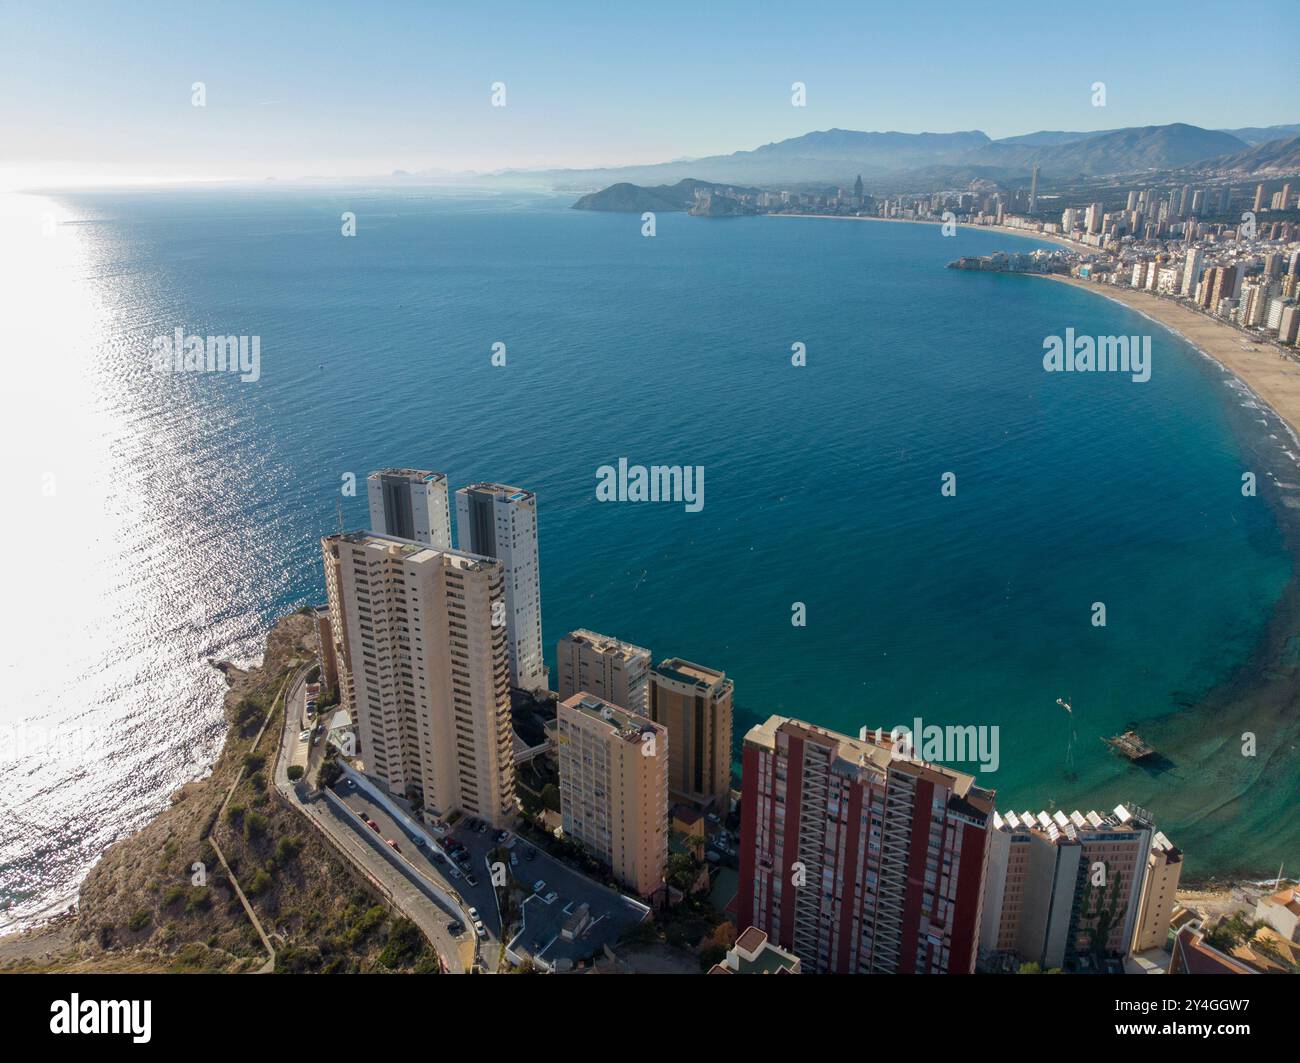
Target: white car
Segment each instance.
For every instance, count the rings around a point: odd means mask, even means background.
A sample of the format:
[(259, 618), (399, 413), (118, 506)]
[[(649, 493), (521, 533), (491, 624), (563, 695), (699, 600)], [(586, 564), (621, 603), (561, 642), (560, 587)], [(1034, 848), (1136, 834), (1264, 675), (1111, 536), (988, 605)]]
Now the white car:
[(546, 884), (544, 880), (538, 879), (533, 885), (533, 893), (541, 893), (546, 888)]
[(299, 737), (299, 741), (306, 741), (310, 739), (312, 733), (310, 729), (305, 729), (300, 732)]
[(481, 923), (481, 918), (476, 908), (472, 906), (467, 909), (468, 914), (473, 922), (477, 923)]
[(479, 939), (486, 939), (486, 932), (484, 924), (480, 921), (476, 921), (474, 924), (475, 931)]
[(558, 897), (557, 891), (551, 891), (543, 898), (543, 902), (549, 905), (553, 903)]

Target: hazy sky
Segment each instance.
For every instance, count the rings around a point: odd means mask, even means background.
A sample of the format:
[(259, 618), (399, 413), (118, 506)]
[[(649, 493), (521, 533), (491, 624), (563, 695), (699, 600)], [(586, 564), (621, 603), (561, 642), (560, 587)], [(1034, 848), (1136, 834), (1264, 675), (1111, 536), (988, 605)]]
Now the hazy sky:
[[(1300, 23), (1293, 0), (1256, 0), (1246, 8), (1215, 3), (1057, 5), (1038, 3), (831, 4), (550, 2), (362, 3), (85, 2), (0, 2), (0, 185), (103, 180), (383, 174), (394, 170), (615, 165), (727, 152), (830, 127), (918, 132), (980, 129), (995, 137), (1043, 129), (1092, 129), (1183, 121), (1211, 128), (1300, 122)], [(791, 107), (791, 83), (807, 84), (807, 107)], [(1106, 83), (1107, 107), (1091, 106), (1091, 84)], [(492, 82), (506, 83), (506, 107), (491, 107)], [(206, 84), (207, 107), (191, 106), (191, 84)]]

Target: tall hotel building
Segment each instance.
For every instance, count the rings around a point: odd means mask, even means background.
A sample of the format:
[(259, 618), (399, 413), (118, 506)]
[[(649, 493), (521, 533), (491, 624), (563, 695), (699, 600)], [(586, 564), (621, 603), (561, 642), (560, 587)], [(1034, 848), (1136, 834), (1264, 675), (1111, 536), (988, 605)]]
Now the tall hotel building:
[(543, 657), (536, 501), (533, 493), (520, 488), (494, 483), (479, 483), (457, 490), (456, 495), (456, 516), (458, 544), (462, 550), (497, 559), (505, 568), (505, 625), (508, 638), (510, 684), (520, 689), (545, 692), (549, 683)]
[(648, 675), (651, 661), (650, 650), (584, 629), (578, 629), (564, 636), (557, 645), (558, 690), (561, 701), (584, 691), (644, 716), (648, 716)]
[(792, 719), (773, 716), (747, 733), (743, 748), (744, 796), (741, 829), (737, 926), (754, 926), (800, 958), (804, 970), (816, 973), (971, 973), (975, 969), (988, 837), (994, 794), (976, 786), (971, 776), (895, 754), (890, 737), (856, 739)]
[(363, 769), (396, 794), (413, 794), (422, 801), (426, 815), (441, 816), (458, 809), (502, 827), (512, 820), (515, 808), (514, 769), (505, 628), (492, 625), (493, 612), (505, 598), (503, 566), (493, 560), (371, 532), (324, 537), (322, 547), (332, 629), (336, 645), (343, 705), (357, 724)]
[(1146, 877), (1142, 888), (1139, 910), (1132, 945), (1133, 952), (1164, 948), (1169, 934), (1182, 867), (1182, 852), (1172, 844), (1162, 832), (1156, 830), (1147, 862)]
[[(1040, 964), (1044, 969), (1071, 967), (1084, 955), (1123, 957), (1133, 941), (1154, 836), (1149, 815), (1120, 805), (1110, 814), (1049, 812), (994, 814), (979, 948), (990, 967), (1001, 957)], [(1151, 902), (1172, 906), (1172, 896)]]
[(730, 811), (733, 682), (722, 672), (676, 658), (669, 658), (650, 670), (649, 681), (649, 717), (665, 726), (669, 735), (670, 758), (669, 785), (671, 799), (701, 808), (710, 808), (722, 817)]
[(635, 713), (582, 692), (558, 703), (555, 730), (563, 829), (567, 836), (580, 842), (611, 867), (617, 880), (646, 897), (663, 885), (668, 851), (668, 781), (669, 739), (665, 728)]
[(366, 478), (371, 530), (377, 533), (415, 541), (444, 550), (452, 548), (448, 486), (445, 474), (424, 470), (390, 468), (372, 473)]

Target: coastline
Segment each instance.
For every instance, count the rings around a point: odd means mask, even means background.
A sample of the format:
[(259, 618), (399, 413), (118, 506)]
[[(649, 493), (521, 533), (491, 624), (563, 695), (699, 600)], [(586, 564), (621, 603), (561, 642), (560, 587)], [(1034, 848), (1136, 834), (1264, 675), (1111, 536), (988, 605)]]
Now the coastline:
[(1136, 311), (1173, 332), (1233, 376), (1286, 424), (1294, 438), (1300, 440), (1300, 365), (1271, 346), (1257, 342), (1226, 323), (1215, 320), (1175, 301), (1141, 290), (1102, 284), (1054, 274), (1023, 274), (1027, 276), (1041, 276), (1093, 292)]
[[(1175, 301), (1143, 290), (1101, 284), (1063, 275), (1023, 273), (1018, 276), (1044, 277), (1087, 290), (1133, 309), (1168, 329), (1231, 374), (1285, 423), (1300, 446), (1300, 365), (1275, 349), (1255, 341), (1225, 322), (1218, 321)], [(1096, 253), (1098, 249), (1050, 234), (1037, 233), (1004, 226), (965, 226), (969, 230), (997, 232), (1020, 239), (1041, 240), (1086, 253)], [(767, 217), (808, 218), (937, 226), (943, 223), (917, 219), (886, 218), (837, 215), (770, 213)]]
[[(1194, 847), (1198, 834), (1213, 831), (1217, 816), (1244, 801), (1255, 786), (1277, 786), (1277, 776), (1269, 782), (1265, 767), (1276, 758), (1284, 773), (1300, 745), (1300, 714), (1294, 709), (1300, 696), (1300, 663), (1294, 651), (1295, 632), (1300, 630), (1300, 527), (1295, 519), (1295, 471), (1300, 462), (1300, 363), (1274, 346), (1172, 299), (1148, 292), (1061, 275), (1024, 273), (1014, 276), (1042, 276), (1087, 290), (1122, 305), (1173, 333), (1213, 364), (1273, 417), (1280, 437), (1271, 459), (1256, 455), (1281, 494), (1273, 499), (1288, 552), (1295, 560), (1295, 570), (1274, 607), (1259, 642), (1250, 656), (1190, 707), (1177, 709), (1146, 724), (1154, 739), (1174, 764), (1204, 760), (1207, 748), (1234, 753), (1231, 767), (1221, 761), (1188, 783), (1178, 816), (1187, 817), (1186, 842)], [(1255, 891), (1271, 869), (1243, 864), (1185, 876), (1178, 892), (1228, 908), (1232, 898)], [(1153, 779), (1138, 776), (1128, 781), (1123, 794), (1097, 792), (1089, 799), (1126, 798), (1153, 807), (1160, 800)], [(1222, 735), (1240, 735), (1248, 731), (1262, 738), (1259, 756), (1244, 764)], [(989, 229), (1018, 239), (1037, 239), (1077, 250), (1097, 251), (1053, 236), (993, 226), (966, 226), (972, 230)], [(933, 221), (853, 217), (849, 219), (935, 225)], [(1270, 831), (1265, 815), (1259, 822), (1245, 823), (1238, 829)]]
[[(958, 228), (976, 231), (988, 231), (1001, 233), (1019, 238), (1040, 240), (1052, 243), (1082, 253), (1097, 253), (1099, 249), (1052, 234), (1040, 233), (1006, 226), (959, 224)], [(943, 222), (920, 219), (894, 218), (885, 218), (866, 216), (769, 212), (764, 217), (801, 218), (811, 218), (848, 221), (904, 224), (913, 224), (927, 226), (941, 226)]]

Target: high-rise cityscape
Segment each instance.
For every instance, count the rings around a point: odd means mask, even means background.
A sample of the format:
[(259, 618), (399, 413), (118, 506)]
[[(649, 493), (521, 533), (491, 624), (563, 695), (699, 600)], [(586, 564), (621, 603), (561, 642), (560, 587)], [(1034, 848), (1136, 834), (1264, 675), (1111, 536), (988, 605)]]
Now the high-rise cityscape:
[(651, 661), (650, 650), (584, 629), (579, 629), (569, 633), (559, 640), (557, 647), (557, 673), (559, 698), (563, 700), (583, 691), (644, 716), (648, 715), (648, 677)]
[(456, 491), (456, 522), (459, 548), (467, 552), (497, 559), (505, 568), (505, 597), (504, 620), (508, 638), (511, 685), (522, 690), (541, 692), (547, 690), (548, 678), (543, 655), (536, 500), (532, 491), (496, 483), (476, 483)]
[(666, 729), (641, 715), (589, 694), (579, 693), (558, 703), (555, 732), (563, 829), (567, 836), (581, 843), (611, 868), (616, 880), (646, 897), (658, 891), (663, 883), (668, 851), (668, 783), (669, 739)]
[(492, 619), (505, 597), (505, 575), (500, 562), (389, 536), (363, 532), (324, 537), (322, 547), (331, 623), (339, 669), (341, 700), (356, 724), (363, 769), (393, 792), (420, 801), (427, 816), (442, 816), (458, 809), (500, 826), (512, 822), (515, 812), (514, 769), (505, 630)]
[(649, 687), (649, 717), (666, 727), (669, 734), (670, 762), (669, 785), (672, 799), (726, 816), (730, 805), (733, 683), (723, 672), (676, 658), (670, 658), (651, 669)]
[(370, 519), (370, 531), (412, 540), (441, 549), (452, 548), (450, 512), (447, 480), (444, 474), (426, 470), (391, 468), (370, 473), (366, 480)]
[(755, 926), (776, 943), (793, 951), (811, 973), (971, 973), (975, 970), (988, 831), (995, 795), (975, 785), (974, 777), (914, 759), (888, 735), (854, 738), (796, 720), (775, 716), (748, 731), (743, 744), (744, 800), (741, 821), (739, 892), (736, 901), (737, 926)]

